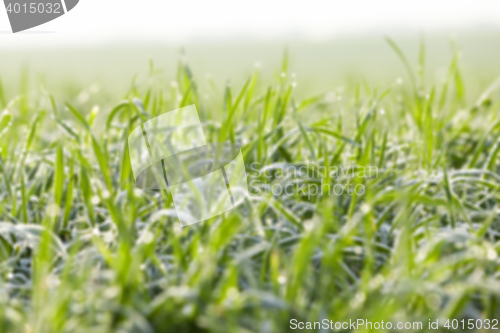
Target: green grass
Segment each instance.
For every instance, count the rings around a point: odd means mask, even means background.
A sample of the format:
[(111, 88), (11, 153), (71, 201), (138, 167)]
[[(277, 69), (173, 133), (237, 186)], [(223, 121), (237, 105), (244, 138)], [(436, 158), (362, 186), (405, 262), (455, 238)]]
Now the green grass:
[[(499, 168), (500, 130), (498, 79), (489, 86), (467, 85), (460, 70), (459, 50), (454, 48), (445, 82), (436, 82), (426, 71), (426, 52), (423, 42), (417, 64), (410, 62), (394, 41), (388, 40), (405, 82), (382, 86), (354, 78), (340, 91), (301, 97), (286, 54), (271, 83), (257, 69), (242, 86), (202, 88), (187, 64), (180, 62), (175, 77), (167, 77), (151, 63), (149, 74), (140, 82), (134, 79), (129, 90), (111, 102), (92, 95), (94, 107), (33, 85), (25, 71), (18, 93), (8, 95), (0, 83), (0, 107), (6, 110), (0, 117), (0, 227), (0, 332), (288, 332), (291, 319), (306, 321), (364, 319), (374, 322), (422, 321), (425, 328), (429, 319), (500, 318)], [(239, 208), (191, 227), (180, 228), (169, 191), (145, 191), (135, 188), (126, 145), (130, 131), (152, 117), (193, 103), (197, 106), (209, 141), (228, 140), (242, 144), (253, 194)], [(366, 190), (362, 195), (306, 192), (300, 190), (313, 184), (352, 186), (363, 185)], [(265, 190), (276, 186), (293, 189), (292, 194), (275, 196)], [(325, 171), (335, 167), (351, 168), (354, 173), (332, 175)], [(379, 172), (369, 177), (359, 171), (374, 166)], [(284, 169), (297, 171), (283, 176)], [(205, 99), (207, 92), (218, 97)]]

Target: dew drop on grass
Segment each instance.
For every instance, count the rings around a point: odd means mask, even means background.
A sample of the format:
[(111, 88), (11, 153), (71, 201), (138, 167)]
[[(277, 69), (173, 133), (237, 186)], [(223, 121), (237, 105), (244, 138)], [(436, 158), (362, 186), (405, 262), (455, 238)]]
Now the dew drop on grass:
[(328, 92), (325, 96), (325, 102), (330, 103), (332, 103), (336, 101), (336, 96), (335, 92)]
[(188, 304), (184, 306), (182, 310), (183, 315), (189, 316), (192, 315), (192, 314), (194, 310), (194, 306), (192, 304)]
[(375, 290), (379, 288), (384, 282), (384, 278), (382, 275), (378, 274), (369, 282), (369, 287), (373, 290)]
[(231, 287), (227, 292), (227, 297), (229, 300), (233, 300), (237, 299), (239, 295), (239, 292), (235, 287)]
[(489, 248), (487, 251), (487, 259), (492, 260), (496, 260), (498, 256), (497, 253), (493, 248)]
[(89, 91), (93, 94), (97, 94), (100, 90), (100, 85), (98, 83), (94, 83), (94, 85), (93, 83), (89, 89)]
[(369, 205), (365, 203), (365, 204), (362, 205), (360, 209), (361, 209), (361, 212), (365, 214), (369, 213), (371, 209)]
[(120, 292), (120, 289), (117, 287), (109, 287), (111, 288), (107, 288), (104, 293), (104, 296), (109, 299), (112, 299), (118, 296)]
[(173, 230), (175, 235), (180, 235), (180, 234), (182, 231), (182, 229), (180, 225), (176, 223), (175, 225), (174, 223)]
[(100, 200), (98, 196), (93, 196), (91, 200), (91, 203), (94, 205), (96, 205), (100, 203)]
[(87, 102), (89, 100), (90, 96), (86, 91), (84, 91), (79, 94), (78, 99), (79, 103), (83, 104)]
[(59, 207), (55, 204), (50, 204), (47, 209), (47, 215), (51, 217), (52, 218), (56, 217), (59, 211)]
[(46, 277), (45, 282), (48, 288), (53, 289), (51, 288), (55, 288), (60, 285), (60, 279), (55, 275), (51, 274)]
[(442, 300), (440, 296), (438, 294), (434, 293), (431, 293), (427, 295), (425, 299), (428, 307), (433, 310), (439, 310), (441, 306)]
[(310, 231), (314, 228), (314, 224), (312, 220), (308, 219), (310, 220), (306, 220), (303, 225), (304, 226), (304, 230), (309, 231)]
[(115, 236), (112, 232), (106, 232), (102, 234), (102, 240), (103, 238), (104, 242), (109, 243), (113, 242), (116, 238), (116, 234)]
[(350, 304), (352, 308), (356, 308), (363, 304), (366, 298), (366, 296), (364, 292), (358, 292), (351, 301)]
[(139, 243), (148, 244), (152, 242), (153, 242), (154, 238), (154, 234), (148, 230), (144, 230), (142, 234), (141, 235), (140, 239), (138, 241)]

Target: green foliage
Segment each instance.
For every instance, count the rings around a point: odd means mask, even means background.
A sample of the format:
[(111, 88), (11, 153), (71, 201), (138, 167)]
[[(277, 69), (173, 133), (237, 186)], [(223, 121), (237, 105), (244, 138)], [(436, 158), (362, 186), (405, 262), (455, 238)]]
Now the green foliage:
[[(7, 95), (0, 82), (0, 106), (7, 110), (0, 117), (0, 286), (0, 332), (287, 332), (292, 318), (302, 321), (365, 319), (371, 321), (424, 321), (437, 318), (496, 318), (500, 316), (499, 246), (500, 133), (499, 104), (491, 103), (498, 95), (496, 82), (478, 96), (469, 96), (459, 70), (458, 51), (454, 50), (445, 82), (426, 82), (425, 44), (421, 45), (417, 70), (393, 40), (388, 40), (408, 72), (411, 84), (380, 87), (365, 84), (347, 85), (342, 94), (330, 92), (300, 99), (287, 51), (274, 82), (264, 82), (258, 69), (236, 90), (228, 83), (217, 99), (207, 101), (188, 64), (180, 62), (172, 87), (166, 89), (163, 76), (151, 61), (149, 75), (144, 84), (135, 78), (130, 90), (111, 103), (96, 96), (97, 109), (67, 98), (59, 92), (31, 89), (27, 71), (23, 71), (19, 97)], [(239, 208), (193, 226), (180, 228), (169, 192), (136, 189), (127, 152), (127, 135), (147, 119), (189, 104), (196, 104), (210, 141), (234, 141), (243, 145), (252, 194)], [(333, 192), (335, 184), (346, 188), (364, 187), (364, 193)], [(279, 187), (293, 190), (280, 196), (264, 190)], [(347, 167), (349, 172), (330, 173), (333, 167)], [(311, 185), (320, 191), (301, 191)], [(279, 176), (284, 169), (295, 172)], [(372, 167), (377, 173), (363, 174)], [(44, 117), (49, 108), (54, 116)]]

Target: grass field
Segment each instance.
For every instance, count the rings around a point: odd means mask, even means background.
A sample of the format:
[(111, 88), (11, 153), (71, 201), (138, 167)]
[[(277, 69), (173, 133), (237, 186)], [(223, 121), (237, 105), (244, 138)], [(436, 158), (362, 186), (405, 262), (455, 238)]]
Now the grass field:
[[(243, 83), (222, 85), (192, 71), (188, 63), (180, 61), (175, 74), (166, 74), (152, 61), (147, 72), (129, 80), (128, 88), (113, 96), (99, 94), (99, 86), (64, 86), (49, 91), (42, 85), (32, 84), (29, 70), (16, 77), (18, 90), (7, 84), (11, 78), (0, 75), (0, 107), (5, 110), (0, 117), (0, 311), (0, 332), (288, 332), (292, 318), (300, 322), (328, 320), (339, 322), (362, 319), (374, 322), (422, 322), (426, 332), (429, 320), (439, 320), (441, 331), (464, 331), (444, 328), (447, 319), (489, 319), (491, 328), (500, 315), (499, 215), (500, 79), (468, 83), (461, 70), (459, 49), (455, 46), (441, 81), (428, 72), (425, 43), (409, 59), (393, 40), (387, 40), (394, 70), (400, 74), (384, 86), (354, 76), (344, 84), (310, 93), (292, 71), (287, 52), (278, 68), (263, 70), (256, 68)], [(142, 191), (135, 186), (127, 150), (127, 137), (131, 130), (157, 115), (195, 103), (209, 141), (232, 141), (242, 144), (252, 195), (237, 209), (193, 226), (180, 228), (169, 191)], [(273, 192), (277, 188), (290, 190), (285, 194)]]

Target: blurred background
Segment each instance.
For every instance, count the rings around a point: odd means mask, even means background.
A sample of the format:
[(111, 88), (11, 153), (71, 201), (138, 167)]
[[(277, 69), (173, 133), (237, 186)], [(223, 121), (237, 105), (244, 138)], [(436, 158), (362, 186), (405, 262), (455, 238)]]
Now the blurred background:
[(463, 51), (460, 61), (465, 79), (482, 86), (488, 84), (500, 71), (500, 2), (492, 0), (467, 1), (431, 0), (409, 1), (384, 0), (380, 1), (361, 0), (351, 1), (270, 1), (258, 0), (250, 2), (224, 0), (206, 1), (202, 0), (182, 1), (81, 0), (76, 9), (56, 20), (22, 33), (12, 34), (6, 12), (0, 9), (0, 68), (7, 95), (11, 95), (19, 88), (24, 72), (36, 77), (30, 79), (48, 90), (64, 88), (68, 96), (78, 97), (83, 86), (107, 96), (126, 93), (135, 75), (147, 74), (153, 61), (155, 68), (172, 77), (179, 61), (187, 60), (201, 85), (209, 83), (219, 87), (229, 82), (240, 86), (256, 67), (262, 69), (263, 77), (276, 75), (285, 49), (289, 50), (292, 68), (300, 85), (299, 94), (316, 93), (337, 87), (352, 78), (363, 79), (384, 86), (405, 78), (404, 68), (383, 38), (390, 37), (396, 41), (412, 62), (416, 63), (419, 45), (423, 39), (426, 43), (429, 80), (444, 80), (448, 65), (457, 46)]

